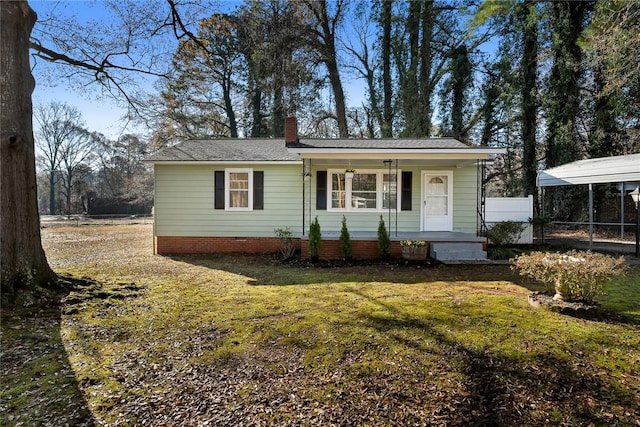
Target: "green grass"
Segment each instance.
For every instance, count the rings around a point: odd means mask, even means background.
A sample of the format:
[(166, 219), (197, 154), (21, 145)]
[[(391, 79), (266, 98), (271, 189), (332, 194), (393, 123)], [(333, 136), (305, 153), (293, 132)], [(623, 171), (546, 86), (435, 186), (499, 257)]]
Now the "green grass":
[[(65, 404), (54, 400), (54, 388), (65, 385), (80, 421), (90, 412), (95, 419), (108, 424), (123, 425), (147, 422), (191, 425), (208, 420), (218, 424), (388, 424), (611, 425), (634, 425), (640, 422), (640, 268), (634, 267), (626, 278), (607, 284), (607, 296), (600, 300), (606, 314), (602, 321), (577, 319), (527, 305), (527, 294), (540, 287), (519, 277), (506, 266), (443, 266), (435, 268), (382, 265), (324, 268), (281, 265), (268, 258), (234, 256), (166, 257), (152, 256), (149, 226), (87, 227), (44, 230), (44, 243), (51, 263), (59, 273), (91, 277), (98, 282), (77, 288), (68, 295), (60, 314), (33, 314), (48, 326), (38, 330), (56, 347), (31, 363), (10, 359), (15, 369), (2, 369), (2, 425), (13, 425), (26, 414)], [(26, 345), (32, 319), (3, 312), (3, 362)], [(33, 393), (41, 397), (41, 403), (28, 402)]]

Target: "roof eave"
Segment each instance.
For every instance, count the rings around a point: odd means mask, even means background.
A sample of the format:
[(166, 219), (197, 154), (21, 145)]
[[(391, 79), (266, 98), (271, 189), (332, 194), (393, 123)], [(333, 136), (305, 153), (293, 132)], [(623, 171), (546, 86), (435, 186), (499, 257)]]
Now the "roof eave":
[(446, 148), (439, 149), (435, 148), (413, 149), (374, 149), (322, 148), (301, 148), (294, 147), (288, 148), (288, 152), (297, 154), (303, 159), (316, 159), (320, 158), (329, 159), (333, 158), (372, 159), (426, 159), (488, 159), (493, 155), (506, 153), (506, 149), (502, 148), (460, 148), (458, 149)]

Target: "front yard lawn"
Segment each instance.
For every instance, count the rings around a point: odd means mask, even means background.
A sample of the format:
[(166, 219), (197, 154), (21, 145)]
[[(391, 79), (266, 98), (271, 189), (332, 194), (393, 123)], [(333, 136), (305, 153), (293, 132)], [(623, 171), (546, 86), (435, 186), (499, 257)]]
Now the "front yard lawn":
[(326, 268), (285, 265), (267, 257), (209, 256), (168, 258), (152, 255), (151, 227), (146, 225), (43, 228), (43, 243), (52, 267), (75, 283), (75, 290), (66, 296), (59, 311), (2, 312), (2, 373), (0, 425), (47, 425), (53, 412), (70, 425), (612, 425), (640, 425), (640, 268), (634, 266), (627, 277), (607, 285), (608, 295), (601, 299), (606, 315), (602, 321), (582, 320), (528, 306), (526, 296), (541, 287), (519, 277), (506, 266), (458, 266), (376, 265)]

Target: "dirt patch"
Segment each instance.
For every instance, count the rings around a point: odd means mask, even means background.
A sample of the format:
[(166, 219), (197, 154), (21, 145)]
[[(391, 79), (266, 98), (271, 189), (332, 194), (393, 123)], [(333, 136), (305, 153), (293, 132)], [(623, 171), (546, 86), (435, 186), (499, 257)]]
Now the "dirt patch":
[(534, 292), (528, 296), (528, 302), (533, 308), (546, 307), (552, 311), (584, 319), (598, 319), (602, 317), (601, 305), (593, 303), (591, 304), (581, 302), (558, 301), (553, 299), (554, 295), (542, 292)]

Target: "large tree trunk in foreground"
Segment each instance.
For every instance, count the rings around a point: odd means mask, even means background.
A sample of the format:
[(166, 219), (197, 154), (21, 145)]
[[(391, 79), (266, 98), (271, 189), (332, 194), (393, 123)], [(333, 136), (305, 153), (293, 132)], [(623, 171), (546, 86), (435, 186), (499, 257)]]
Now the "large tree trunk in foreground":
[(9, 2), (1, 1), (0, 6), (0, 194), (1, 285), (3, 302), (10, 301), (20, 289), (29, 293), (43, 287), (50, 287), (55, 281), (55, 275), (48, 264), (41, 243), (36, 187), (34, 141), (32, 122), (32, 106), (31, 95), (35, 84), (30, 71), (29, 54), (29, 37), (37, 16), (26, 2)]

